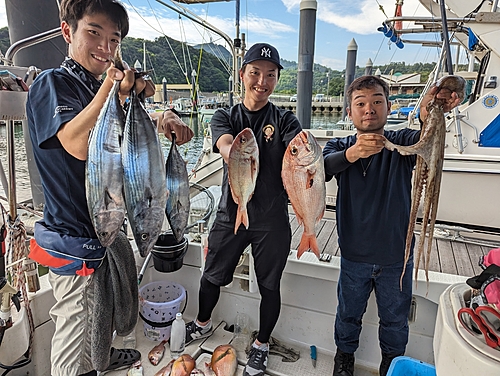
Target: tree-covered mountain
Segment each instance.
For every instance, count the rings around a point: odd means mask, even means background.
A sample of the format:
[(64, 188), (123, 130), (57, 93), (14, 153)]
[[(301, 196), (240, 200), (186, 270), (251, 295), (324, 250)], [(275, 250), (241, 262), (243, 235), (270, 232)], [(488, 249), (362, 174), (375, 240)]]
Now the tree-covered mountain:
[[(209, 53), (204, 53), (200, 56), (200, 51), (194, 48), (170, 38), (161, 36), (152, 41), (146, 41), (146, 69), (155, 69), (151, 75), (154, 81), (160, 85), (164, 77), (169, 84), (186, 84), (191, 81), (191, 76), (193, 69), (197, 74), (198, 84), (202, 92), (218, 92), (227, 90), (229, 74), (217, 57)], [(142, 39), (127, 37), (122, 41), (122, 53), (123, 59), (131, 65), (137, 60), (142, 64), (144, 55), (144, 45)], [(201, 56), (201, 64), (198, 72), (198, 63)]]
[[(226, 69), (227, 63), (232, 61), (230, 52), (222, 46), (211, 43), (193, 46), (189, 46), (171, 38), (159, 37), (152, 41), (145, 40), (146, 50), (146, 69), (154, 69), (151, 75), (156, 84), (160, 84), (164, 77), (169, 84), (191, 82), (191, 71), (196, 70), (201, 92), (221, 92), (227, 90), (230, 73)], [(313, 82), (313, 93), (324, 93), (330, 95), (339, 95), (343, 93), (345, 80), (344, 76), (345, 70), (339, 71), (314, 63)], [(373, 67), (373, 73), (378, 67), (382, 74), (399, 73), (403, 74), (412, 73), (420, 73), (422, 82), (426, 81), (433, 68), (434, 63), (417, 63), (409, 66), (404, 62), (395, 62), (386, 65)], [(280, 59), (284, 68), (281, 72), (279, 82), (276, 89), (276, 93), (293, 94), (297, 92), (297, 74), (298, 66), (297, 62)], [(136, 60), (143, 63), (144, 55), (144, 40), (126, 36), (122, 43), (122, 53), (124, 60), (133, 65)], [(8, 29), (5, 27), (0, 29), (0, 49), (4, 54), (10, 45)], [(365, 67), (356, 67), (356, 78), (364, 74)], [(198, 63), (201, 57), (201, 63), (198, 69)], [(227, 59), (225, 64), (223, 59)]]

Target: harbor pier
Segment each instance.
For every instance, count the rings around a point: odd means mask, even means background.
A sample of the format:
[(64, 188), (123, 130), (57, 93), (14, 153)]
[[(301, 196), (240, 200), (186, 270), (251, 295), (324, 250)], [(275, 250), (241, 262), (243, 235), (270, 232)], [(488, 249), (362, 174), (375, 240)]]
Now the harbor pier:
[[(312, 113), (321, 114), (327, 114), (331, 113), (333, 114), (342, 113), (343, 103), (342, 101), (331, 101), (327, 102), (311, 102)], [(286, 109), (291, 110), (296, 113), (297, 106), (297, 102), (284, 101), (280, 101), (272, 100), (273, 103), (278, 107), (282, 109)]]

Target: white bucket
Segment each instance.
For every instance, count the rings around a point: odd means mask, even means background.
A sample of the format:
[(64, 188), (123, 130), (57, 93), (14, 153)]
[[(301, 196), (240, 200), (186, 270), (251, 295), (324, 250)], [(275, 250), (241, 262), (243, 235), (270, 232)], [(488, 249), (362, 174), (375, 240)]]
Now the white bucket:
[(146, 338), (155, 341), (159, 341), (168, 340), (170, 336), (171, 324), (175, 319), (176, 313), (180, 312), (182, 303), (186, 296), (186, 291), (182, 285), (166, 281), (157, 281), (146, 284), (139, 289), (140, 311), (140, 316), (144, 323), (144, 334)]

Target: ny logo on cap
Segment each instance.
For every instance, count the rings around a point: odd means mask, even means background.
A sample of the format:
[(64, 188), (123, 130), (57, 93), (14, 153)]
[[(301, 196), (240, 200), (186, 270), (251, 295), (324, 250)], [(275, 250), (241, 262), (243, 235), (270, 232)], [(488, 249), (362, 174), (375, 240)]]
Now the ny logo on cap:
[(264, 46), (261, 50), (261, 56), (268, 58), (271, 58), (271, 50), (269, 48), (265, 47)]

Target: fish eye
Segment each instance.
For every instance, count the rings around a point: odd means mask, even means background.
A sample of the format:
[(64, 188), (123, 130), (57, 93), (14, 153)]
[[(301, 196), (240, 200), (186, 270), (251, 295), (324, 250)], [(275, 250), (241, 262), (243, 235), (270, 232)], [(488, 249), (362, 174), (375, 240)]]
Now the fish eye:
[(147, 241), (149, 237), (149, 234), (145, 233), (143, 233), (139, 236), (141, 236), (141, 240), (143, 241)]
[(294, 155), (296, 155), (298, 153), (298, 149), (297, 146), (293, 145), (295, 146), (292, 146), (290, 150), (291, 150), (291, 154)]

